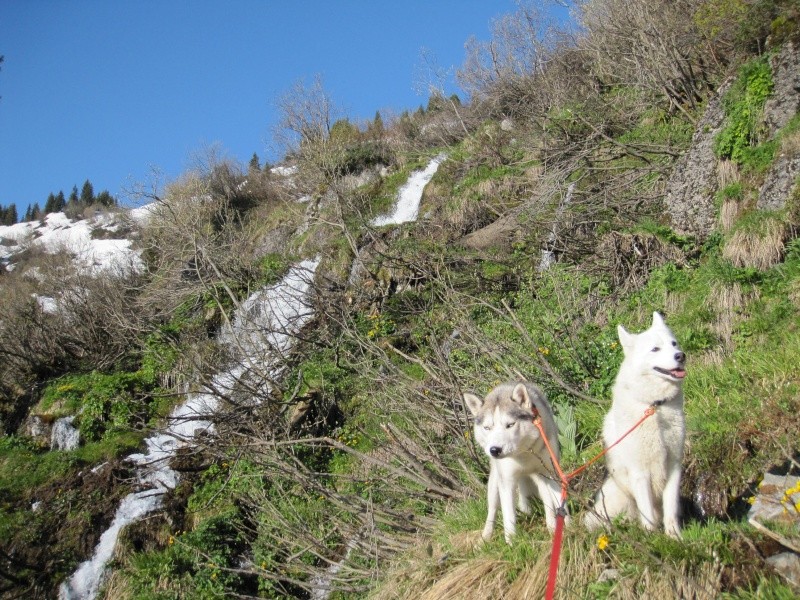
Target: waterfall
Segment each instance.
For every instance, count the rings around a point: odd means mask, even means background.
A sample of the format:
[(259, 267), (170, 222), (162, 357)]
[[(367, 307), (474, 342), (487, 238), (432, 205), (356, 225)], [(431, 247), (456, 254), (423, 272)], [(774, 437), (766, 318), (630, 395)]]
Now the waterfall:
[(159, 509), (166, 493), (176, 487), (180, 475), (168, 465), (179, 449), (192, 444), (200, 432), (214, 433), (213, 416), (219, 408), (219, 394), (230, 393), (252, 365), (267, 366), (272, 377), (284, 369), (283, 358), (294, 342), (294, 336), (314, 315), (307, 302), (314, 274), (320, 259), (304, 261), (292, 268), (281, 281), (256, 292), (241, 304), (232, 323), (221, 332), (218, 343), (231, 347), (237, 359), (231, 368), (215, 375), (207, 389), (190, 395), (185, 402), (174, 409), (166, 429), (145, 439), (146, 451), (125, 458), (135, 465), (138, 490), (129, 494), (121, 501), (111, 525), (101, 536), (92, 557), (80, 565), (74, 574), (60, 586), (59, 594), (60, 600), (89, 600), (95, 598), (102, 583), (106, 565), (113, 555), (119, 533), (126, 526)]
[(430, 181), (445, 158), (445, 154), (440, 154), (431, 160), (425, 169), (412, 172), (407, 181), (399, 190), (397, 202), (391, 214), (379, 217), (373, 220), (372, 225), (376, 226), (393, 225), (416, 220), (424, 188)]
[(50, 446), (51, 450), (70, 451), (78, 448), (80, 439), (80, 431), (73, 426), (75, 416), (68, 416), (55, 421), (52, 427)]

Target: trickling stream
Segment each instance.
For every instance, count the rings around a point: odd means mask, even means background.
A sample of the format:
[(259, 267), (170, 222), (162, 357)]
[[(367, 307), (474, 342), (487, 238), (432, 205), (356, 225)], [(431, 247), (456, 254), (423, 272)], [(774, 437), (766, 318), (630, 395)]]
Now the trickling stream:
[(55, 421), (52, 427), (50, 446), (51, 450), (64, 451), (69, 451), (74, 450), (79, 447), (80, 435), (79, 430), (75, 428), (73, 424), (75, 416), (67, 416), (59, 419)]
[(431, 160), (425, 169), (412, 172), (407, 181), (398, 192), (398, 200), (392, 213), (374, 219), (372, 225), (376, 226), (393, 225), (413, 221), (417, 219), (420, 204), (424, 188), (430, 181), (446, 157), (445, 154), (440, 154)]
[(213, 416), (219, 407), (219, 396), (232, 392), (239, 381), (255, 368), (267, 366), (269, 378), (276, 377), (284, 367), (283, 358), (294, 342), (294, 336), (314, 315), (307, 301), (314, 273), (319, 263), (319, 259), (304, 261), (292, 268), (280, 282), (256, 292), (241, 304), (232, 323), (221, 331), (218, 342), (231, 348), (237, 359), (229, 370), (216, 374), (205, 392), (191, 394), (185, 402), (174, 409), (166, 429), (146, 439), (146, 451), (126, 458), (136, 466), (139, 490), (128, 495), (121, 501), (111, 525), (102, 535), (92, 557), (80, 565), (72, 577), (61, 585), (59, 592), (61, 600), (94, 599), (102, 582), (106, 566), (113, 554), (120, 531), (126, 526), (159, 509), (166, 493), (176, 487), (180, 475), (168, 465), (179, 448), (193, 444), (195, 436), (201, 432), (213, 432)]

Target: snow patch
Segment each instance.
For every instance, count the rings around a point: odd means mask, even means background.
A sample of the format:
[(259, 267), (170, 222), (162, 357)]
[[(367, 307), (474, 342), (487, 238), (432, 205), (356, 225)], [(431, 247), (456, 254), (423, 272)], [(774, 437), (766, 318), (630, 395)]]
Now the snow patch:
[(219, 407), (219, 395), (229, 395), (247, 371), (247, 364), (268, 365), (273, 374), (282, 371), (282, 357), (294, 343), (294, 336), (313, 315), (307, 299), (319, 259), (304, 261), (292, 268), (280, 282), (257, 291), (241, 304), (231, 326), (222, 332), (218, 341), (235, 349), (238, 359), (231, 369), (217, 374), (204, 392), (189, 395), (187, 401), (174, 409), (166, 429), (146, 439), (144, 452), (131, 455), (126, 459), (138, 466), (137, 477), (140, 490), (130, 494), (123, 499), (108, 530), (103, 533), (92, 557), (80, 565), (72, 577), (61, 585), (59, 594), (60, 600), (89, 600), (95, 598), (102, 583), (106, 565), (113, 555), (118, 535), (123, 528), (160, 508), (164, 495), (178, 485), (179, 474), (168, 465), (180, 448), (191, 445), (199, 434), (214, 432), (212, 419)]
[(131, 241), (127, 239), (93, 239), (94, 230), (102, 230), (112, 233), (118, 228), (118, 215), (99, 213), (90, 219), (72, 221), (63, 212), (47, 214), (42, 221), (26, 222), (8, 226), (0, 226), (0, 260), (7, 262), (20, 252), (28, 248), (38, 248), (47, 253), (52, 254), (67, 252), (74, 256), (76, 263), (94, 274), (106, 271), (128, 272), (141, 270), (145, 267), (138, 253), (131, 248)]
[(440, 154), (431, 160), (425, 169), (412, 172), (408, 180), (398, 191), (398, 200), (391, 214), (379, 217), (373, 220), (372, 225), (377, 226), (394, 225), (417, 220), (420, 204), (424, 189), (447, 156)]

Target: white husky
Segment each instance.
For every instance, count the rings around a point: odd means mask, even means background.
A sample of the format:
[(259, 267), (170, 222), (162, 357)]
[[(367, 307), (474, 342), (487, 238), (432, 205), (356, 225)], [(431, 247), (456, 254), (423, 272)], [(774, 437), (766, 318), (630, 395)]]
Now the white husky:
[(547, 527), (552, 531), (555, 527), (556, 513), (560, 504), (560, 487), (547, 450), (533, 419), (538, 413), (548, 440), (557, 458), (559, 451), (556, 425), (552, 411), (543, 393), (534, 385), (527, 383), (497, 385), (483, 400), (470, 393), (463, 394), (466, 406), (474, 417), (475, 439), (490, 458), (490, 473), (488, 483), (488, 515), (482, 534), (483, 540), (489, 540), (492, 534), (499, 501), (502, 511), (505, 539), (509, 544), (516, 530), (516, 517), (513, 498), (518, 491), (518, 508), (525, 513), (530, 513), (529, 497), (535, 492), (544, 503)]
[(655, 406), (657, 411), (606, 454), (608, 476), (597, 496), (593, 512), (586, 514), (586, 526), (593, 528), (619, 515), (638, 516), (643, 527), (652, 531), (663, 521), (665, 533), (680, 539), (679, 512), (679, 495), (685, 434), (684, 402), (682, 384), (685, 374), (685, 355), (659, 313), (654, 313), (651, 327), (638, 335), (629, 333), (620, 324), (617, 331), (624, 354), (624, 359), (614, 384), (612, 406), (604, 421), (603, 437), (606, 448), (614, 443), (641, 419), (648, 407)]

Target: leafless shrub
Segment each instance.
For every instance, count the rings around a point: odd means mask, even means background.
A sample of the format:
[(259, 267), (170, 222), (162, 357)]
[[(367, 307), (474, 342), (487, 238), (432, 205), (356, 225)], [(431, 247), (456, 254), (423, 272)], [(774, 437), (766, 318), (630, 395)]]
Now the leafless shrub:
[(613, 288), (619, 290), (639, 290), (645, 283), (654, 269), (665, 264), (685, 265), (686, 259), (684, 253), (674, 246), (664, 242), (654, 235), (645, 233), (629, 233), (611, 232), (600, 239), (596, 254), (589, 260), (587, 268), (591, 271), (609, 277)]
[(578, 44), (593, 57), (594, 73), (606, 85), (620, 84), (644, 91), (651, 97), (664, 97), (675, 111), (685, 111), (685, 106), (694, 107), (701, 100), (709, 84), (710, 70), (704, 56), (708, 51), (692, 19), (687, 17), (694, 14), (701, 3), (696, 0), (660, 1), (587, 0), (580, 5), (581, 21), (587, 33)]
[(108, 369), (134, 348), (142, 328), (141, 316), (134, 307), (132, 292), (140, 277), (131, 270), (93, 274), (75, 266), (66, 253), (48, 254), (43, 253), (34, 259), (29, 257), (26, 272), (14, 273), (6, 277), (0, 289), (0, 354), (3, 358), (0, 376), (5, 411), (14, 413), (8, 424), (12, 427), (24, 408), (19, 402), (35, 381), (42, 381), (72, 369)]

